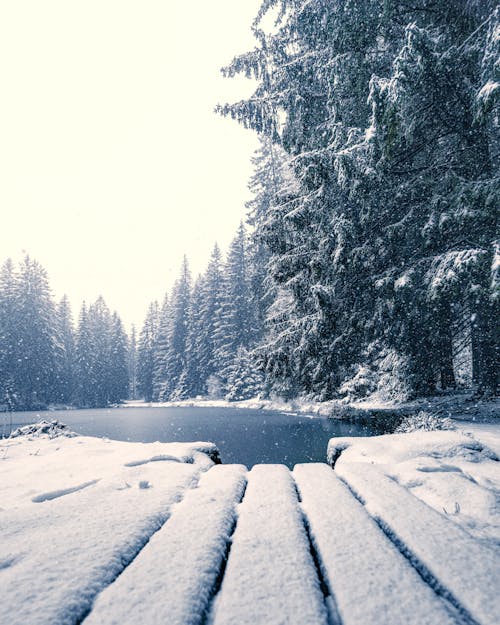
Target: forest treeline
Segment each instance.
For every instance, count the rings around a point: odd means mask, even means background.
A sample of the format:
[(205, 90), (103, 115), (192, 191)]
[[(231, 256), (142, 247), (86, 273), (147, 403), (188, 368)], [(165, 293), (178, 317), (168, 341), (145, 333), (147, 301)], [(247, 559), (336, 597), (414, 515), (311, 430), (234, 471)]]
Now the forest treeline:
[(264, 0), (252, 27), (257, 43), (253, 50), (237, 57), (222, 71), (230, 78), (240, 73), (256, 80), (256, 90), (249, 99), (217, 107), (220, 114), (231, 117), (259, 134), (260, 146), (254, 157), (246, 228), (241, 225), (225, 257), (216, 245), (204, 274), (193, 281), (185, 259), (177, 282), (162, 304), (151, 303), (136, 345), (135, 332), (127, 338), (118, 315), (110, 313), (102, 299), (82, 310), (74, 330), (67, 300), (53, 304), (44, 270), (27, 257), (16, 271), (9, 260), (2, 269), (0, 289), (0, 402), (26, 407), (53, 402), (95, 407), (138, 396), (153, 401), (180, 399), (202, 395), (238, 400), (255, 395), (305, 396), (319, 400), (377, 394), (382, 398), (416, 397), (465, 386), (484, 394), (498, 394), (500, 338), (500, 236), (498, 228), (499, 196), (500, 7), (491, 0), (409, 0)]
[(256, 364), (254, 350), (263, 338), (262, 302), (264, 298), (259, 270), (258, 258), (242, 224), (230, 246), (225, 260), (217, 244), (213, 250), (206, 271), (193, 282), (186, 258), (183, 262), (179, 278), (160, 306), (155, 302), (151, 304), (138, 341), (137, 358), (137, 392), (148, 401), (167, 401), (207, 395), (234, 401), (258, 395), (262, 390), (263, 377)]
[(90, 305), (82, 304), (76, 324), (66, 295), (58, 303), (54, 301), (46, 272), (38, 262), (27, 256), (16, 267), (9, 258), (0, 269), (0, 406), (4, 409), (40, 409), (51, 405), (87, 407), (101, 407), (119, 403), (127, 399), (143, 398), (147, 401), (166, 401), (206, 395), (236, 400), (258, 395), (262, 390), (263, 376), (258, 370), (251, 352), (261, 340), (263, 328), (259, 277), (255, 274), (256, 260), (253, 256), (253, 247), (242, 223), (225, 257), (215, 244), (206, 271), (193, 282), (186, 258), (183, 262), (179, 277), (161, 305), (155, 302), (150, 305), (138, 340), (134, 328), (127, 334), (117, 313), (111, 313), (102, 296)]
[(26, 255), (17, 268), (9, 258), (0, 270), (0, 405), (5, 409), (40, 409), (52, 405), (90, 407), (106, 406), (126, 399), (130, 396), (131, 361), (134, 350), (117, 313), (111, 313), (101, 296), (91, 305), (82, 305), (76, 329), (73, 322), (69, 300), (65, 295), (58, 303), (54, 302), (46, 272), (38, 262)]

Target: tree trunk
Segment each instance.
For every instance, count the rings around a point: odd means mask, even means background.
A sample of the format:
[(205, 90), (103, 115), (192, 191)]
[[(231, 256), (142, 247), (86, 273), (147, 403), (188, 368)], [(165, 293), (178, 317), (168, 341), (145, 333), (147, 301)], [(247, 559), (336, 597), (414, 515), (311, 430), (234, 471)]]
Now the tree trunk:
[(499, 354), (500, 350), (499, 339), (499, 328), (500, 308), (497, 302), (493, 302), (485, 295), (481, 295), (477, 301), (475, 324), (477, 339), (477, 344), (476, 348), (477, 358), (478, 388), (479, 393), (496, 396), (498, 394), (499, 388)]
[(437, 329), (435, 338), (436, 342), (436, 356), (441, 388), (443, 390), (452, 389), (456, 388), (456, 382), (453, 361), (453, 349), (452, 316), (450, 301), (442, 301), (435, 307)]
[(476, 321), (476, 313), (471, 318), (471, 343), (472, 365), (472, 381), (474, 385), (479, 385), (480, 375), (480, 362), (479, 339), (479, 334)]

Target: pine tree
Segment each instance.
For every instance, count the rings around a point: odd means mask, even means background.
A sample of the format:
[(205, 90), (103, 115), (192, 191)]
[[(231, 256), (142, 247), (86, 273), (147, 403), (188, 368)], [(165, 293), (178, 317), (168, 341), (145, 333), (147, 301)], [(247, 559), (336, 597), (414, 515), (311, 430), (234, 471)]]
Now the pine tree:
[(226, 394), (225, 398), (229, 401), (238, 401), (258, 396), (262, 389), (263, 379), (262, 373), (257, 370), (255, 362), (245, 347), (240, 346), (237, 351), (227, 372)]
[(223, 278), (224, 292), (219, 317), (214, 336), (217, 345), (215, 355), (218, 369), (217, 373), (224, 383), (227, 379), (228, 371), (231, 366), (240, 346), (249, 347), (254, 337), (253, 327), (254, 315), (251, 298), (246, 232), (244, 226), (240, 224), (237, 234), (231, 244), (223, 270)]
[(153, 398), (154, 354), (158, 331), (159, 317), (158, 302), (153, 302), (149, 307), (139, 338), (138, 346), (137, 369), (137, 391), (139, 395), (143, 397), (145, 401), (151, 402)]
[(216, 330), (218, 326), (224, 301), (224, 291), (222, 257), (219, 247), (216, 243), (205, 273), (202, 280), (199, 301), (199, 322), (200, 326), (199, 341), (199, 367), (200, 377), (206, 387), (207, 380), (220, 373), (220, 364), (217, 360), (217, 353)]
[[(416, 392), (433, 392), (437, 381), (443, 389), (454, 385), (453, 340), (454, 311), (467, 303), (474, 319), (472, 337), (480, 387), (495, 393), (498, 385), (498, 334), (495, 328), (499, 310), (491, 289), (491, 269), (495, 253), (496, 207), (498, 196), (498, 165), (493, 166), (488, 116), (477, 115), (477, 98), (486, 77), (481, 71), (481, 53), (487, 45), (488, 23), (498, 22), (498, 13), (486, 4), (472, 8), (461, 5), (444, 5), (428, 13), (409, 13), (407, 26), (389, 78), (373, 80), (370, 100), (373, 107), (372, 128), (374, 164), (390, 194), (379, 217), (383, 222), (386, 244), (380, 265), (386, 279), (394, 287), (383, 296), (394, 304), (391, 324), (395, 330), (387, 338), (407, 354)], [(423, 354), (435, 354), (432, 360)]]
[(154, 348), (153, 394), (153, 400), (158, 401), (162, 399), (166, 396), (166, 389), (168, 384), (167, 377), (167, 360), (169, 351), (172, 320), (172, 312), (168, 296), (166, 294), (159, 315), (159, 319), (158, 332)]
[(16, 290), (17, 310), (16, 336), (17, 340), (16, 357), (17, 361), (14, 368), (19, 405), (27, 409), (33, 409), (45, 406), (55, 399), (54, 394), (57, 379), (55, 310), (46, 273), (39, 263), (26, 256), (20, 264)]
[(105, 406), (109, 404), (111, 400), (112, 374), (111, 331), (111, 314), (103, 298), (99, 297), (94, 304), (89, 307), (88, 318), (93, 341), (93, 364), (95, 403), (96, 406)]
[(271, 256), (271, 248), (266, 243), (264, 233), (267, 221), (271, 216), (272, 210), (277, 204), (281, 195), (290, 183), (293, 185), (293, 181), (284, 150), (278, 145), (273, 143), (269, 137), (261, 136), (259, 148), (252, 159), (254, 171), (248, 186), (253, 198), (246, 203), (248, 214), (247, 221), (252, 229), (249, 242), (248, 252), (249, 275), (251, 295), (251, 303), (254, 315), (253, 326), (254, 342), (263, 339), (265, 325), (270, 307), (276, 295), (275, 286), (269, 274), (269, 264)]
[[(312, 394), (322, 400), (334, 396), (339, 386), (368, 352), (369, 344), (394, 347), (407, 363), (406, 374), (414, 393), (421, 394), (454, 385), (453, 349), (457, 310), (472, 309), (472, 348), (479, 385), (494, 391), (498, 385), (498, 301), (491, 286), (496, 246), (498, 185), (498, 90), (496, 75), (498, 14), (495, 3), (436, 3), (429, 0), (409, 4), (387, 1), (346, 2), (319, 0), (307, 3), (264, 1), (252, 27), (259, 43), (254, 51), (237, 57), (224, 72), (229, 76), (242, 72), (257, 79), (258, 86), (251, 99), (218, 108), (286, 150), (294, 182), (270, 201), (263, 220), (259, 215), (256, 231), (268, 250), (267, 270), (276, 299), (268, 309), (268, 334), (260, 351), (270, 388)], [(271, 8), (278, 8), (274, 28), (265, 30), (262, 21)]]
[(12, 260), (8, 259), (2, 267), (0, 274), (0, 403), (12, 408), (19, 404), (17, 392), (15, 372), (17, 371), (17, 353), (18, 339), (16, 331), (19, 326), (18, 320), (17, 297), (17, 278)]
[(187, 388), (186, 392), (192, 397), (202, 395), (206, 389), (205, 380), (202, 373), (201, 362), (202, 344), (204, 333), (203, 334), (202, 313), (201, 308), (204, 289), (203, 279), (199, 276), (194, 284), (191, 297), (188, 314), (188, 331), (186, 339), (186, 379), (185, 383)]
[(77, 379), (76, 372), (76, 357), (75, 334), (70, 303), (68, 298), (65, 294), (58, 304), (56, 313), (57, 323), (57, 358), (58, 362), (57, 371), (57, 401), (67, 405), (71, 404), (75, 400)]
[(111, 361), (109, 401), (113, 403), (120, 403), (129, 398), (129, 389), (130, 385), (129, 372), (128, 339), (121, 320), (117, 313), (113, 312), (111, 319), (111, 332), (110, 343)]
[(137, 342), (135, 325), (132, 325), (128, 344), (128, 365), (129, 387), (129, 398), (133, 400), (137, 400)]
[(89, 321), (89, 315), (87, 306), (84, 301), (80, 310), (78, 325), (76, 347), (77, 375), (77, 398), (79, 407), (93, 407), (98, 405), (96, 393), (95, 351), (94, 340)]
[[(281, 302), (277, 325), (273, 329), (272, 349), (262, 351), (265, 366), (270, 376), (298, 377), (290, 384), (323, 399), (331, 396), (344, 372), (360, 353), (363, 335), (359, 332), (367, 294), (361, 289), (365, 272), (358, 271), (366, 259), (356, 263), (348, 278), (342, 272), (347, 264), (341, 252), (356, 232), (352, 214), (357, 215), (350, 188), (344, 187), (347, 154), (362, 139), (369, 109), (366, 103), (371, 72), (384, 64), (383, 56), (378, 53), (380, 2), (329, 2), (320, 1), (299, 6), (294, 3), (264, 3), (255, 25), (260, 44), (256, 51), (236, 58), (226, 71), (228, 75), (243, 71), (251, 73), (259, 80), (258, 90), (250, 100), (219, 109), (281, 144), (290, 155), (293, 173), (268, 215), (261, 233), (270, 252), (268, 270)], [(260, 27), (261, 19), (271, 4), (282, 6), (275, 31), (267, 35)], [(334, 264), (343, 262), (342, 271), (333, 271)], [(284, 125), (279, 122), (279, 110), (285, 113)], [(333, 341), (338, 341), (338, 348), (332, 349)]]
[(169, 343), (166, 361), (166, 390), (170, 399), (183, 399), (187, 396), (186, 373), (186, 344), (188, 333), (188, 325), (191, 291), (191, 278), (187, 258), (184, 257), (179, 278), (174, 285), (171, 301), (171, 326)]

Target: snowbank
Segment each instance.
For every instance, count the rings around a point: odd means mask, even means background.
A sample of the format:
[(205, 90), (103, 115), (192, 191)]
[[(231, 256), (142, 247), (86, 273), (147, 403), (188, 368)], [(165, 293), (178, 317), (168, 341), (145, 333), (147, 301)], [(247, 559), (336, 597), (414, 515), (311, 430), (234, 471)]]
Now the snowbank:
[(420, 399), (403, 403), (368, 400), (348, 403), (340, 400), (317, 402), (300, 398), (285, 400), (279, 398), (269, 399), (254, 398), (247, 400), (231, 402), (221, 399), (210, 399), (203, 397), (179, 401), (148, 403), (140, 401), (129, 401), (122, 405), (126, 407), (207, 407), (232, 408), (277, 411), (313, 417), (317, 416), (361, 421), (380, 425), (380, 430), (385, 432), (393, 430), (404, 416), (424, 411), (444, 417), (471, 422), (500, 422), (500, 399), (486, 399), (474, 398), (471, 393), (455, 393), (453, 394)]
[(177, 401), (161, 402), (145, 402), (137, 400), (124, 402), (123, 407), (208, 407), (275, 411), (296, 414), (303, 416), (317, 416), (326, 417), (333, 416), (340, 411), (345, 411), (345, 406), (337, 401), (317, 402), (301, 399), (286, 400), (277, 398), (275, 399), (263, 399), (255, 397), (247, 400), (235, 401), (229, 401), (222, 399), (216, 399), (200, 398)]
[(424, 502), (459, 525), (475, 537), (491, 545), (500, 545), (500, 462), (496, 450), (500, 449), (500, 426), (490, 425), (484, 428), (484, 440), (481, 426), (471, 425), (472, 433), (459, 431), (418, 432), (361, 438), (348, 437), (331, 439), (328, 449), (328, 461), (341, 473), (344, 466), (356, 463), (368, 463), (373, 465)]
[(470, 392), (457, 392), (450, 394), (424, 398), (403, 402), (382, 402), (368, 399), (350, 404), (353, 409), (360, 411), (397, 411), (403, 414), (415, 414), (420, 411), (424, 411), (444, 417), (460, 420), (476, 422), (488, 422), (495, 421), (500, 422), (500, 398), (486, 399), (476, 397)]

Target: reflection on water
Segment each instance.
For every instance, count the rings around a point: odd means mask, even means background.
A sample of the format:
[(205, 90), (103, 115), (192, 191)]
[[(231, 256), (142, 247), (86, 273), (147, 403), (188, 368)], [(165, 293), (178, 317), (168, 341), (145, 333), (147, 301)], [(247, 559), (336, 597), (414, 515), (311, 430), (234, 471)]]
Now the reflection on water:
[[(172, 442), (211, 441), (219, 447), (223, 463), (240, 463), (250, 467), (257, 463), (281, 463), (290, 467), (299, 462), (325, 462), (328, 439), (337, 436), (367, 436), (372, 433), (365, 427), (341, 421), (322, 418), (312, 418), (277, 412), (227, 408), (183, 407), (169, 408), (133, 407), (127, 408), (76, 410), (69, 411), (13, 413), (13, 427), (37, 421), (42, 418), (49, 420), (56, 418), (68, 424), (75, 431), (81, 434), (135, 442)], [(3, 431), (3, 423), (7, 424), (7, 434), (10, 416), (3, 413), (0, 417), (0, 436)]]

